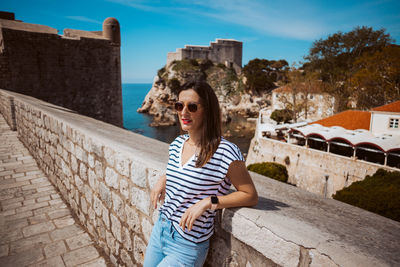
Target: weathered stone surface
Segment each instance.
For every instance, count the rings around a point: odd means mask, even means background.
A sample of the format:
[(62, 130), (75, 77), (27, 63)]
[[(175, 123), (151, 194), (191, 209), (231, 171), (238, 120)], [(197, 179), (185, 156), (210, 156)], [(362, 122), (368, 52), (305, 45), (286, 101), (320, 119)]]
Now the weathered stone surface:
[(70, 238), (70, 237), (75, 235), (82, 234), (83, 232), (83, 230), (78, 225), (74, 224), (74, 225), (67, 226), (63, 228), (59, 229), (57, 229), (51, 232), (50, 235), (52, 239), (52, 240), (56, 241), (58, 240)]
[(147, 218), (143, 217), (141, 223), (142, 228), (141, 228), (146, 242), (148, 242), (150, 237), (153, 225), (151, 223)]
[(110, 167), (114, 167), (115, 157), (115, 152), (109, 147), (104, 147), (104, 157), (107, 162), (107, 163)]
[(130, 161), (126, 156), (126, 155), (119, 153), (118, 152), (115, 156), (115, 167), (118, 172), (122, 175), (128, 177), (130, 176), (129, 169)]
[(142, 165), (144, 164), (135, 161), (133, 163), (132, 161), (131, 172), (131, 179), (134, 184), (140, 187), (144, 188), (146, 187), (147, 169)]
[(86, 246), (88, 247), (83, 247), (73, 251), (67, 253), (62, 256), (66, 266), (73, 266), (87, 262), (88, 262), (99, 257), (99, 255), (96, 249), (92, 246)]
[(138, 233), (140, 232), (140, 221), (138, 212), (135, 209), (128, 205), (125, 205), (125, 209), (127, 218), (127, 224), (130, 230), (134, 231)]
[(134, 265), (130, 256), (128, 252), (123, 249), (121, 251), (121, 258), (123, 263), (125, 263), (125, 265), (129, 267), (134, 266)]
[(42, 251), (37, 249), (38, 248), (34, 248), (27, 250), (17, 254), (6, 257), (4, 257), (0, 258), (0, 266), (24, 266), (28, 265), (33, 264), (40, 261), (45, 258), (44, 257)]
[(23, 235), (26, 237), (39, 234), (44, 232), (48, 232), (56, 228), (52, 222), (42, 222), (44, 223), (39, 223), (34, 225), (28, 226), (22, 229)]
[(136, 235), (135, 234), (134, 241), (134, 249), (133, 254), (135, 259), (137, 263), (143, 264), (144, 260), (144, 257), (146, 249), (146, 245), (141, 238)]
[(127, 178), (121, 177), (120, 180), (120, 192), (121, 194), (125, 199), (129, 199), (129, 185), (127, 180), (125, 179)]
[(66, 243), (70, 250), (74, 250), (91, 244), (93, 243), (90, 237), (87, 233), (84, 233), (70, 238), (65, 240)]
[(107, 167), (105, 171), (105, 181), (107, 185), (116, 189), (118, 189), (119, 184), (118, 183), (118, 174), (112, 169), (108, 167)]
[(149, 208), (150, 210), (150, 198), (148, 194), (146, 192), (135, 187), (132, 187), (131, 190), (131, 204), (142, 212), (147, 215), (150, 215)]
[(44, 251), (46, 258), (49, 258), (57, 256), (65, 253), (67, 250), (65, 246), (64, 241), (60, 240), (62, 241), (57, 241), (48, 245), (44, 247)]
[(126, 217), (124, 206), (124, 204), (122, 200), (118, 194), (114, 192), (112, 192), (113, 208), (113, 209), (117, 215), (120, 219), (120, 220), (125, 221)]
[(103, 202), (107, 208), (111, 208), (112, 206), (112, 200), (110, 188), (105, 185), (104, 183), (100, 182), (99, 185), (99, 191), (100, 197)]
[(131, 250), (132, 252), (133, 246), (131, 236), (131, 232), (126, 227), (122, 227), (122, 244), (125, 249), (130, 252)]
[(121, 223), (118, 218), (111, 213), (110, 215), (111, 223), (111, 230), (115, 238), (120, 242), (122, 242), (121, 227)]

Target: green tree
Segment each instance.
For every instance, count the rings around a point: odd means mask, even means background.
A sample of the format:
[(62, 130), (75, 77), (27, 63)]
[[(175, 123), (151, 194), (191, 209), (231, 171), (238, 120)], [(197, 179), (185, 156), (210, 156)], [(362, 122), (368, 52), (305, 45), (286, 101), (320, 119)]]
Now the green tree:
[(365, 53), (354, 62), (358, 69), (351, 78), (351, 83), (354, 88), (358, 107), (368, 109), (389, 103), (396, 100), (400, 99), (400, 46), (396, 45), (391, 45), (384, 48), (382, 51), (378, 51), (373, 54)]
[(304, 58), (308, 61), (304, 66), (305, 69), (320, 73), (321, 78), (328, 86), (325, 87), (328, 92), (335, 95), (338, 104), (337, 109), (340, 111), (346, 109), (348, 100), (352, 93), (351, 86), (349, 83), (350, 77), (358, 70), (354, 63), (363, 53), (367, 53), (372, 54), (381, 50), (388, 45), (395, 41), (386, 33), (384, 29), (374, 30), (370, 27), (363, 27), (357, 27), (351, 31), (346, 33), (340, 32), (331, 35), (326, 39), (322, 39), (315, 41), (310, 49), (309, 54)]
[(266, 59), (260, 59), (256, 58), (248, 62), (248, 64), (243, 67), (243, 72), (246, 78), (247, 89), (255, 93), (259, 93), (264, 91), (268, 91), (272, 90), (275, 86), (274, 82), (275, 82), (279, 79), (281, 79), (285, 72), (286, 68), (289, 64), (284, 60), (280, 60), (276, 61), (274, 60), (270, 61)]

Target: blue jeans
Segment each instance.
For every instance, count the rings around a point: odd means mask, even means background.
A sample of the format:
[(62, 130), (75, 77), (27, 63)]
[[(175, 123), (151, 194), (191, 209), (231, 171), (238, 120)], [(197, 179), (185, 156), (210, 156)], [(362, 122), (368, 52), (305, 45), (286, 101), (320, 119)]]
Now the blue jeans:
[(169, 266), (173, 267), (177, 266), (181, 267), (185, 266), (202, 267), (207, 256), (209, 245), (209, 240), (199, 243), (194, 243), (183, 238), (175, 229), (171, 221), (167, 219), (165, 215), (160, 214), (158, 221), (154, 225), (152, 232), (146, 251), (144, 263), (144, 267), (165, 267)]

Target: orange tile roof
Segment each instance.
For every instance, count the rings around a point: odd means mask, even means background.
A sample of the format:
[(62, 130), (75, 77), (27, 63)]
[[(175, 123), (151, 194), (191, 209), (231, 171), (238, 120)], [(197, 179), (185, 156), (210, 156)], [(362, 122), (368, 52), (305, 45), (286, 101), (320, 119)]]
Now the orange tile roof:
[(342, 112), (326, 118), (310, 123), (312, 124), (317, 123), (327, 127), (336, 126), (340, 126), (346, 129), (352, 130), (359, 129), (364, 129), (369, 130), (370, 126), (370, 122), (371, 114), (369, 111), (349, 110)]
[(393, 102), (392, 103), (377, 107), (371, 110), (374, 111), (378, 111), (395, 112), (400, 112), (400, 100)]

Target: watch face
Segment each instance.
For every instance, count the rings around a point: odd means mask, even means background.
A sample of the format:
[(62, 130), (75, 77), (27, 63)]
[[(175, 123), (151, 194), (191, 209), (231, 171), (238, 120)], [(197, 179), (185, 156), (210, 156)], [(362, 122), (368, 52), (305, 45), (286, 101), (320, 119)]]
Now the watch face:
[(216, 196), (212, 196), (211, 199), (211, 203), (214, 204), (218, 204), (218, 198)]

